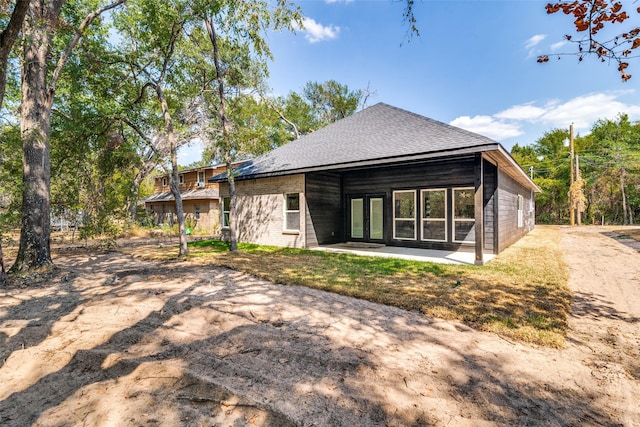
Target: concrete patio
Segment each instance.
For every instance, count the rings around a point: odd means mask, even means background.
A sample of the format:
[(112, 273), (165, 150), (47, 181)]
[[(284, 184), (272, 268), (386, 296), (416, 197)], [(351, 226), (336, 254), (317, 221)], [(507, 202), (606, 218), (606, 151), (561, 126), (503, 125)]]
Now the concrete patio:
[[(329, 245), (325, 245), (311, 248), (311, 249), (338, 253), (345, 253), (364, 256), (382, 257), (402, 259), (416, 261), (449, 264), (458, 264), (475, 265), (475, 255), (474, 248), (464, 248), (457, 251), (450, 251), (397, 247), (373, 244), (369, 244), (356, 242), (348, 242)], [(488, 254), (484, 253), (484, 262), (485, 264), (494, 258), (495, 254)]]

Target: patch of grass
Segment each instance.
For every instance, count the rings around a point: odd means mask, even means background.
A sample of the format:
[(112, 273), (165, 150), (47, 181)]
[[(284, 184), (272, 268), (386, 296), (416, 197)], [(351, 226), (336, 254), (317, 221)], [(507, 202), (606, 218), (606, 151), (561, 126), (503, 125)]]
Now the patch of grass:
[[(276, 283), (305, 286), (394, 306), (409, 310), (416, 310), (435, 317), (461, 321), (477, 329), (494, 332), (513, 339), (541, 345), (558, 347), (564, 344), (567, 327), (567, 316), (570, 311), (572, 296), (567, 286), (568, 277), (560, 242), (560, 228), (551, 226), (538, 226), (537, 228), (483, 267), (429, 263), (389, 258), (379, 258), (288, 248), (241, 244), (236, 252), (228, 252), (228, 243), (214, 240), (204, 240), (190, 243), (190, 258), (193, 262), (222, 266), (247, 273)], [(156, 259), (172, 259), (177, 253), (175, 246), (160, 248), (126, 248), (130, 254)]]
[(640, 227), (626, 227), (622, 229), (616, 229), (612, 231), (617, 234), (616, 239), (633, 239), (640, 242)]

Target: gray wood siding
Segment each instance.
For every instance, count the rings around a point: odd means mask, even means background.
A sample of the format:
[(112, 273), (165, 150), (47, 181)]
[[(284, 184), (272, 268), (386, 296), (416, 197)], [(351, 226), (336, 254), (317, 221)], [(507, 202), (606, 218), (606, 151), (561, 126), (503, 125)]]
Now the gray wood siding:
[[(498, 252), (502, 251), (533, 229), (535, 225), (534, 216), (535, 209), (530, 210), (531, 205), (535, 208), (532, 201), (532, 194), (530, 190), (525, 188), (504, 172), (500, 170), (498, 172), (498, 215), (499, 219), (498, 240)], [(523, 226), (518, 228), (518, 195), (522, 195), (524, 200), (523, 211)]]
[(483, 165), (484, 175), (483, 179), (484, 183), (484, 249), (491, 252), (494, 252), (497, 246), (497, 237), (496, 233), (498, 229), (496, 221), (497, 189), (497, 167), (485, 160)]
[[(392, 207), (392, 195), (394, 190), (410, 189), (447, 188), (449, 202), (447, 208), (450, 228), (451, 217), (452, 188), (474, 186), (474, 158), (469, 158), (419, 164), (343, 172), (341, 176), (336, 173), (306, 173), (305, 185), (308, 210), (307, 215), (306, 242), (308, 246), (327, 244), (350, 240), (347, 235), (348, 211), (346, 204), (350, 196), (376, 194), (384, 196), (385, 210), (385, 244), (415, 247), (426, 247), (440, 249), (457, 249), (461, 244), (453, 242), (427, 242), (418, 240), (398, 241), (392, 238), (393, 222)], [(533, 228), (533, 215), (530, 211), (531, 203), (531, 192), (522, 186), (491, 163), (484, 159), (483, 164), (484, 195), (483, 199), (484, 217), (484, 251), (498, 253), (513, 243)], [(517, 211), (517, 196), (522, 195), (524, 200), (523, 219), (523, 227), (518, 228)], [(450, 241), (452, 230), (448, 228)], [(415, 225), (419, 227), (419, 219)]]
[[(440, 160), (436, 162), (432, 162), (346, 172), (343, 175), (343, 184), (344, 204), (350, 195), (361, 195), (368, 194), (383, 195), (385, 208), (384, 231), (384, 243), (391, 246), (399, 246), (453, 250), (458, 249), (462, 244), (450, 241), (445, 242), (421, 241), (419, 235), (420, 219), (420, 202), (417, 209), (418, 218), (416, 223), (418, 238), (414, 240), (394, 240), (392, 235), (393, 225), (393, 191), (400, 190), (413, 190), (446, 188), (448, 196), (448, 214), (449, 240), (453, 240), (451, 235), (452, 231), (450, 227), (452, 216), (451, 208), (452, 196), (451, 188), (460, 187), (473, 187), (475, 182), (474, 169), (475, 159), (471, 156), (463, 159)], [(344, 230), (347, 226), (347, 219), (345, 214)], [(347, 212), (346, 207), (343, 203), (343, 209)], [(417, 196), (419, 201), (420, 195), (418, 191)]]
[(354, 171), (345, 173), (343, 184), (345, 194), (384, 193), (390, 194), (391, 191), (406, 188), (413, 188), (417, 186), (421, 188), (438, 188), (455, 186), (460, 187), (466, 186), (473, 187), (474, 183), (474, 161), (472, 157), (464, 160), (453, 160), (411, 165)]
[(343, 216), (341, 192), (341, 180), (340, 176), (335, 174), (310, 173), (306, 174), (305, 185), (305, 190), (308, 209), (307, 210), (307, 233), (306, 238), (308, 247), (311, 246), (335, 243), (341, 242), (343, 237)]

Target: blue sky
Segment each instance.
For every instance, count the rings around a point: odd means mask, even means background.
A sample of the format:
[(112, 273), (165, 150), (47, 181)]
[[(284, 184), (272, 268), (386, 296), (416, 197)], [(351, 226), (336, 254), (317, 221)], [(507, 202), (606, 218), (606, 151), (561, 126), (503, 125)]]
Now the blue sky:
[[(621, 82), (616, 65), (601, 64), (594, 57), (579, 63), (575, 56), (565, 56), (558, 60), (552, 54), (575, 51), (575, 47), (564, 42), (564, 34), (572, 34), (572, 20), (563, 14), (547, 15), (544, 1), (512, 0), (416, 0), (415, 9), (420, 36), (407, 39), (408, 31), (402, 17), (405, 2), (401, 0), (302, 0), (297, 2), (305, 15), (305, 27), (295, 33), (281, 32), (268, 34), (268, 42), (276, 59), (270, 64), (270, 85), (274, 95), (285, 95), (290, 91), (300, 91), (308, 81), (321, 82), (332, 79), (355, 89), (368, 88), (375, 93), (368, 99), (368, 105), (382, 102), (485, 135), (498, 141), (509, 151), (514, 144), (531, 145), (547, 131), (556, 128), (568, 128), (573, 121), (576, 133), (586, 134), (597, 119), (615, 118), (618, 113), (626, 113), (634, 120), (640, 120), (640, 60), (632, 61), (629, 71), (634, 77), (626, 83)], [(181, 164), (199, 159), (199, 148), (192, 147), (182, 152)], [(550, 54), (551, 60), (546, 64), (537, 64), (536, 59), (539, 54)], [(619, 25), (620, 31), (630, 29), (632, 24)], [(625, 2), (633, 12), (637, 6), (632, 2)]]

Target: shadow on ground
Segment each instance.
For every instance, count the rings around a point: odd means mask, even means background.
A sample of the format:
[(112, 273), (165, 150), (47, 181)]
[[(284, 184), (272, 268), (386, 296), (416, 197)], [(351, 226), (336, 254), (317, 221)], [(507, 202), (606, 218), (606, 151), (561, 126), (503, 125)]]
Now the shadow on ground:
[[(461, 325), (447, 324), (414, 313), (310, 289), (272, 285), (230, 270), (181, 264), (143, 262), (112, 253), (69, 258), (51, 286), (34, 290), (3, 292), (0, 319), (3, 364), (0, 371), (0, 424), (9, 426), (102, 424), (133, 425), (190, 425), (205, 424), (283, 426), (294, 425), (352, 425), (356, 426), (474, 424), (479, 421), (507, 425), (616, 425), (614, 421), (601, 406), (601, 397), (572, 386), (543, 381), (526, 373), (514, 379), (510, 366), (513, 362), (504, 353), (490, 352), (480, 354), (474, 350), (478, 333)], [(584, 300), (584, 310), (602, 310), (598, 301)]]

